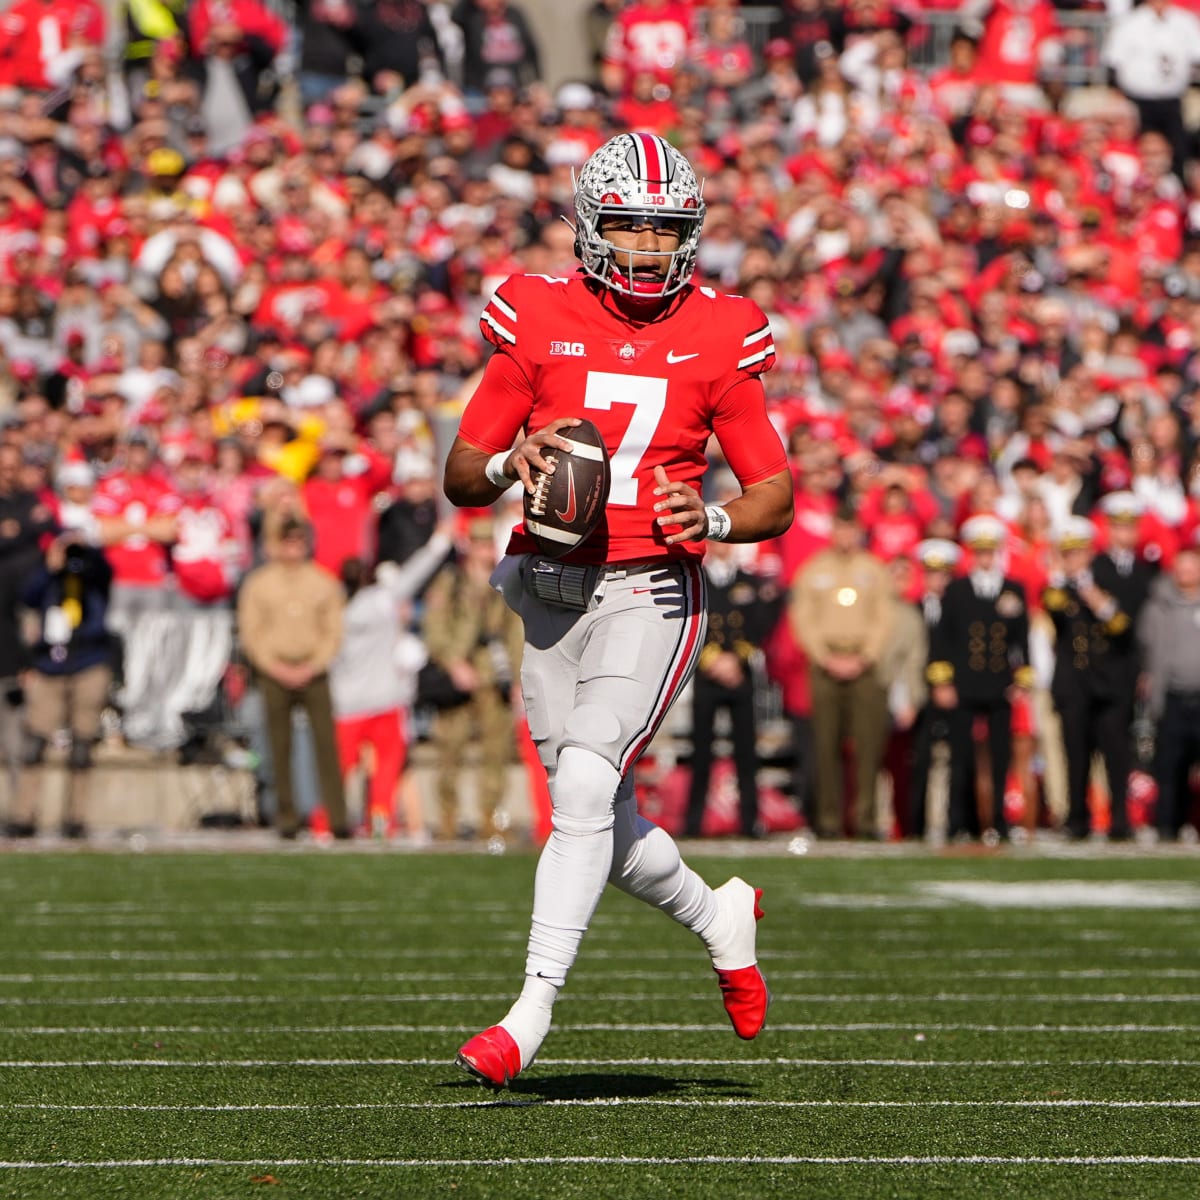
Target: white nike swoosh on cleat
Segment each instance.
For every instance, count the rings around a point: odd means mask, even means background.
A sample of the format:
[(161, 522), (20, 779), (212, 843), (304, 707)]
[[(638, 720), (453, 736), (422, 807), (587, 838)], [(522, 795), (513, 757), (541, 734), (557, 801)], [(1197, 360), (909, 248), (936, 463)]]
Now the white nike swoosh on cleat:
[(683, 362), (695, 358), (699, 356), (699, 352), (678, 355), (672, 350), (666, 354), (666, 360), (668, 364), (674, 364)]

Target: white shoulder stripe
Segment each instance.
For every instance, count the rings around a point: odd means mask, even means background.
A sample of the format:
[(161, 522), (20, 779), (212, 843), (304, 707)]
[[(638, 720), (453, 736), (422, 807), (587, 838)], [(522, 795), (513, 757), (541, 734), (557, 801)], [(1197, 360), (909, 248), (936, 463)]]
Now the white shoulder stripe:
[(744, 347), (749, 346), (765, 337), (770, 336), (771, 331), (769, 323), (757, 331), (747, 336), (742, 343)]
[(509, 305), (497, 294), (493, 294), (489, 302), (490, 305), (495, 307), (499, 311), (502, 316), (515, 323), (518, 319), (516, 311)]
[(744, 358), (738, 362), (737, 367), (742, 369), (754, 364), (774, 355), (775, 349), (772, 341), (762, 350)]
[(485, 309), (482, 315), (481, 319), (491, 326), (493, 330), (508, 342), (515, 344), (517, 340), (516, 335), (503, 326)]

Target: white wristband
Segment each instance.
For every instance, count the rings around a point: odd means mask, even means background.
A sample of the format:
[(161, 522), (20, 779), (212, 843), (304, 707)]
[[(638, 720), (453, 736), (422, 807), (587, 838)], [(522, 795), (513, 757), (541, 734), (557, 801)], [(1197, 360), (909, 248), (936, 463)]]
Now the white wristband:
[(507, 476), (504, 472), (504, 467), (511, 452), (500, 452), (490, 457), (485, 467), (485, 474), (489, 482), (495, 487), (507, 490), (516, 480)]
[(731, 520), (725, 509), (716, 505), (709, 505), (705, 507), (708, 528), (706, 537), (715, 541), (726, 541), (731, 531)]

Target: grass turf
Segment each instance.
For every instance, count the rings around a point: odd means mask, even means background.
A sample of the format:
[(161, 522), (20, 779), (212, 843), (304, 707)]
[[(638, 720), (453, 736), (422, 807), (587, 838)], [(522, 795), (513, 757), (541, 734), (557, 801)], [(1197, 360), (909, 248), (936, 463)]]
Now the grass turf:
[(884, 1198), (984, 1197), (1193, 1199), (1200, 1191), (1200, 933), (1196, 860), (1176, 857), (905, 856), (697, 859), (695, 866), (714, 884), (736, 871), (767, 889), (759, 950), (775, 995), (769, 1029), (753, 1044), (733, 1037), (700, 944), (660, 915), (610, 890), (599, 910), (539, 1061), (498, 1101), (451, 1066), (457, 1045), (502, 1014), (520, 981), (534, 859), (297, 851), (274, 854), (7, 855), (0, 885), (0, 1111), (0, 1195), (15, 1197), (241, 1197), (258, 1194), (305, 1197), (757, 1197)]

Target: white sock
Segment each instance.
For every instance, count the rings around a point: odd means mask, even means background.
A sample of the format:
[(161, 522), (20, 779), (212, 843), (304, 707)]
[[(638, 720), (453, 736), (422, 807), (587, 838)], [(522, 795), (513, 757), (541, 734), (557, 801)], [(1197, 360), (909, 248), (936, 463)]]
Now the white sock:
[(613, 798), (621, 778), (617, 770), (597, 754), (575, 747), (562, 750), (551, 786), (554, 828), (544, 847), (536, 870), (533, 911), (526, 961), (526, 981), (521, 996), (501, 1023), (521, 1048), (523, 1066), (531, 1062), (550, 1027), (552, 1005), (569, 972), (606, 883), (612, 859)]
[(699, 936), (712, 953), (714, 932), (719, 944), (723, 936), (720, 906), (714, 890), (682, 860), (677, 846), (667, 832), (639, 815), (631, 792), (623, 787), (618, 794), (613, 831), (614, 849), (609, 881), (629, 894), (659, 909)]
[(520, 1051), (522, 1069), (528, 1067), (534, 1060), (550, 1028), (552, 1017), (552, 1008), (560, 986), (540, 977), (526, 977), (522, 993), (499, 1024), (512, 1036)]

